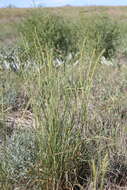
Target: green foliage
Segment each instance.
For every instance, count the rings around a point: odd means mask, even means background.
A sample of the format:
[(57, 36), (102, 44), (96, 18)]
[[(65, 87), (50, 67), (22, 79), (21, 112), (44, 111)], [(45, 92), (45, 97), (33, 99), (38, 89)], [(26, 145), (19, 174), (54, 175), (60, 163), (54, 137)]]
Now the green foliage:
[(24, 46), (26, 51), (31, 57), (42, 56), (42, 52), (46, 54), (47, 50), (52, 50), (55, 56), (62, 55), (64, 56), (71, 52), (74, 54), (81, 48), (81, 44), (85, 41), (85, 51), (90, 54), (95, 49), (98, 56), (103, 50), (105, 50), (103, 54), (106, 58), (112, 58), (118, 48), (120, 41), (120, 33), (119, 26), (113, 19), (108, 16), (100, 15), (93, 14), (92, 16), (88, 15), (89, 16), (84, 16), (74, 22), (66, 19), (57, 15), (45, 12), (39, 11), (37, 12), (35, 11), (26, 19), (19, 26), (19, 30), (23, 36), (24, 42)]
[(86, 47), (86, 51), (91, 52), (92, 49), (95, 49), (97, 54), (99, 54), (104, 50), (105, 50), (103, 54), (106, 58), (111, 58), (115, 53), (118, 47), (119, 42), (120, 38), (119, 28), (117, 23), (111, 18), (108, 16), (98, 15), (94, 14), (90, 16), (85, 16), (81, 18), (81, 24), (82, 38), (86, 39), (85, 42)]
[(21, 25), (19, 26), (19, 30), (21, 33), (25, 42), (25, 48), (26, 46), (26, 42), (29, 47), (27, 53), (31, 56), (35, 56), (39, 54), (40, 47), (43, 53), (46, 53), (46, 50), (53, 50), (54, 55), (65, 55), (69, 52), (75, 51), (76, 47), (75, 40), (75, 36), (73, 33), (72, 27), (70, 27), (69, 21), (61, 17), (54, 14), (50, 14), (46, 12), (42, 13), (44, 12), (38, 10), (38, 12), (33, 12), (29, 17), (25, 19)]

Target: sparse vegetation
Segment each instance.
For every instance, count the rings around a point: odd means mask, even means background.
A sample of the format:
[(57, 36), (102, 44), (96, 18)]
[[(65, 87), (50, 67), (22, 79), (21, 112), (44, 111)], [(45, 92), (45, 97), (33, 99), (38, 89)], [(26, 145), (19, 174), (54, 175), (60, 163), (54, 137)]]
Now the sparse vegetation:
[[(16, 32), (19, 37), (18, 42), (10, 48), (1, 48), (0, 59), (0, 189), (5, 190), (17, 189), (40, 190), (42, 189), (47, 190), (99, 190), (127, 188), (127, 128), (126, 124), (127, 120), (126, 94), (127, 86), (127, 74), (125, 61), (122, 66), (118, 55), (126, 55), (126, 46), (126, 35), (123, 35), (126, 30), (126, 26), (123, 21), (117, 19), (117, 24), (108, 12), (108, 16), (100, 16), (94, 13), (93, 16), (89, 16), (89, 11), (93, 10), (101, 13), (110, 10), (105, 7), (100, 7), (80, 8), (66, 7), (61, 9), (45, 9), (34, 9), (30, 12), (29, 17), (22, 19), (16, 23), (16, 26), (22, 34)], [(63, 16), (57, 16), (57, 11), (64, 10), (68, 14)], [(75, 16), (76, 10), (81, 10), (77, 19)], [(68, 9), (72, 9), (73, 16), (69, 15)], [(107, 64), (110, 60), (111, 64)], [(68, 21), (69, 17), (72, 20)], [(80, 14), (86, 14), (85, 16)]]

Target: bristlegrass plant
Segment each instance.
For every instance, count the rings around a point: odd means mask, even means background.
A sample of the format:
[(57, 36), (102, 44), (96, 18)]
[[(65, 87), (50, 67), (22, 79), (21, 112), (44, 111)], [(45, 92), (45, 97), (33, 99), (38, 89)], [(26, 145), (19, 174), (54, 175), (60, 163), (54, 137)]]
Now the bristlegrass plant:
[[(91, 61), (88, 65), (84, 62), (85, 58), (81, 50), (79, 61), (79, 65), (72, 69), (72, 66), (64, 65), (59, 68), (56, 68), (53, 63), (53, 54), (47, 52), (46, 56), (41, 56), (37, 45), (38, 53), (36, 58), (38, 67), (35, 73), (31, 73), (32, 78), (27, 78), (29, 93), (33, 110), (36, 120), (36, 126), (39, 150), (38, 155), (37, 161), (33, 169), (32, 167), (29, 175), (31, 175), (31, 183), (40, 187), (47, 189), (52, 189), (56, 190), (61, 188), (61, 186), (67, 184), (72, 183), (72, 181), (68, 181), (71, 176), (76, 168), (75, 163), (77, 163), (80, 158), (82, 144), (84, 144), (84, 140), (82, 138), (82, 132), (84, 124), (87, 118), (87, 105), (89, 100), (89, 96), (90, 90), (92, 86), (92, 82), (97, 66), (99, 62), (99, 58), (95, 58), (95, 54), (92, 55)], [(38, 175), (38, 179), (32, 179)], [(88, 67), (88, 72), (85, 74), (87, 67)], [(76, 76), (78, 81), (74, 80)], [(75, 69), (76, 69), (78, 73), (75, 73)], [(86, 78), (83, 76), (86, 75)]]
[[(54, 57), (52, 51), (47, 51), (44, 55), (40, 48), (38, 43), (36, 58), (36, 67), (34, 67), (29, 71), (24, 70), (24, 67), (21, 67), (21, 71), (18, 77), (25, 84), (29, 99), (26, 105), (25, 111), (30, 105), (35, 119), (35, 128), (31, 134), (32, 148), (31, 143), (26, 153), (23, 144), (28, 143), (25, 134), (21, 132), (20, 136), (24, 140), (21, 144), (18, 137), (16, 141), (15, 141), (17, 148), (13, 147), (13, 143), (5, 147), (5, 154), (7, 148), (11, 147), (11, 152), (6, 153), (6, 158), (1, 163), (1, 173), (0, 177), (1, 181), (6, 181), (6, 183), (1, 183), (1, 188), (20, 187), (31, 189), (45, 189), (49, 190), (52, 189), (57, 190), (67, 188), (76, 188), (80, 187), (82, 189), (89, 184), (91, 185), (93, 189), (103, 189), (106, 182), (106, 178), (110, 165), (111, 151), (112, 147), (115, 151), (115, 147), (113, 143), (116, 137), (116, 130), (111, 129), (111, 133), (108, 137), (108, 127), (105, 129), (101, 120), (98, 119), (96, 115), (91, 116), (89, 109), (91, 98), (91, 94), (94, 87), (94, 79), (99, 68), (100, 59), (103, 51), (98, 58), (95, 51), (91, 52), (91, 57), (84, 53), (84, 44), (78, 56), (78, 64), (62, 65), (57, 68), (54, 64)], [(37, 149), (36, 154), (34, 154), (34, 143), (36, 144)], [(15, 139), (15, 135), (13, 133), (10, 142)], [(21, 158), (14, 162), (13, 158), (18, 159), (16, 158)], [(30, 158), (28, 163), (25, 158)], [(35, 157), (33, 161), (32, 158), (33, 153)], [(104, 144), (108, 142), (108, 146)], [(114, 139), (111, 141), (112, 136)]]

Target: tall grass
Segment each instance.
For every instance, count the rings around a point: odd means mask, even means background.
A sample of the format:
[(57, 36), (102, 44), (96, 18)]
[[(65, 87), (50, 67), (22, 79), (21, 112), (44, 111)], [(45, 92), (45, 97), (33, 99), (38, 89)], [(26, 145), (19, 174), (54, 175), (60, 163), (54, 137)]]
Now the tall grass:
[[(78, 122), (85, 122), (86, 116), (87, 106), (87, 102), (88, 88), (90, 87), (89, 82), (92, 82), (92, 77), (97, 63), (89, 69), (88, 75), (90, 75), (87, 82), (82, 78), (82, 73), (79, 66), (78, 76), (80, 80), (78, 84), (72, 77), (73, 73), (71, 68), (63, 68), (63, 66), (59, 69), (55, 68), (52, 63), (52, 55), (47, 55), (46, 59), (48, 63), (43, 69), (38, 71), (38, 76), (33, 77), (33, 81), (36, 85), (33, 90), (33, 84), (29, 91), (31, 94), (32, 99), (31, 100), (32, 105), (34, 105), (34, 109), (33, 111), (35, 114), (37, 125), (39, 149), (38, 160), (35, 166), (32, 170), (32, 174), (35, 173), (35, 177), (39, 175), (38, 184), (42, 187), (46, 189), (60, 189), (62, 185), (73, 183), (68, 179), (71, 177), (70, 172), (74, 175), (75, 164), (80, 160), (80, 155), (82, 144), (84, 144), (81, 134), (83, 129), (79, 126)], [(81, 99), (79, 103), (78, 97), (80, 93)]]
[[(5, 168), (3, 169), (8, 171), (9, 176), (7, 178), (12, 180), (14, 184), (18, 182), (15, 178), (19, 179), (23, 177), (28, 176), (28, 186), (36, 186), (36, 188), (55, 189), (60, 189), (63, 185), (67, 185), (71, 184), (70, 178), (74, 175), (75, 181), (77, 176), (74, 172), (80, 160), (82, 147), (82, 146), (86, 146), (82, 137), (82, 133), (84, 122), (86, 122), (87, 116), (86, 111), (87, 113), (88, 95), (89, 95), (96, 67), (99, 61), (97, 60), (94, 65), (92, 63), (88, 66), (87, 79), (83, 78), (83, 73), (81, 68), (87, 67), (81, 62), (85, 59), (81, 53), (80, 57), (81, 63), (77, 66), (78, 72), (76, 75), (77, 79), (75, 79), (75, 66), (73, 71), (71, 67), (63, 68), (63, 65), (59, 68), (54, 67), (53, 62), (52, 54), (47, 54), (44, 60), (38, 60), (37, 64), (46, 60), (46, 65), (41, 69), (38, 64), (37, 70), (33, 73), (23, 73), (22, 79), (25, 81), (28, 89), (30, 99), (30, 103), (32, 107), (32, 111), (36, 120), (36, 130), (35, 135), (37, 142), (38, 151), (36, 154), (36, 161), (33, 162), (33, 166), (29, 168), (29, 172), (25, 172), (23, 176), (18, 168), (19, 164), (21, 168), (21, 162), (25, 163), (24, 164), (22, 170), (28, 162), (24, 160), (25, 158), (18, 160), (15, 158), (18, 162), (16, 168), (17, 178), (15, 175), (14, 182), (12, 179), (14, 175), (13, 173), (11, 174), (9, 169), (10, 165), (6, 165), (7, 169)], [(2, 166), (3, 168), (4, 163), (9, 162), (12, 160), (11, 156), (6, 155), (11, 153), (6, 153)], [(17, 152), (19, 145), (16, 150), (11, 150)], [(93, 53), (92, 62), (95, 55)], [(27, 151), (23, 153), (27, 156)], [(18, 155), (16, 152), (16, 158)], [(79, 80), (77, 84), (77, 80)], [(10, 166), (14, 167), (13, 165)], [(70, 185), (73, 186), (74, 184)]]

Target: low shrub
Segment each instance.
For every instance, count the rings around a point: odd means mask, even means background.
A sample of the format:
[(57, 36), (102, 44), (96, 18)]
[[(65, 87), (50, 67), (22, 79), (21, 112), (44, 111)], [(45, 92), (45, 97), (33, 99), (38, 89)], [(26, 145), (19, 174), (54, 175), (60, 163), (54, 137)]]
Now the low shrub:
[(99, 15), (94, 15), (90, 16), (86, 16), (81, 18), (81, 30), (79, 31), (83, 31), (81, 33), (81, 41), (84, 37), (85, 40), (86, 50), (89, 52), (91, 52), (91, 50), (95, 49), (97, 54), (99, 54), (104, 50), (103, 56), (106, 58), (110, 58), (113, 57), (118, 47), (120, 39), (120, 35), (119, 28), (118, 24), (114, 21), (109, 16)]
[(50, 14), (46, 12), (42, 12), (38, 10), (38, 12), (32, 12), (32, 14), (22, 22), (19, 27), (19, 31), (22, 35), (25, 42), (25, 46), (22, 42), (23, 46), (26, 50), (26, 43), (28, 46), (27, 53), (31, 56), (39, 56), (40, 51), (41, 49), (41, 54), (42, 56), (42, 52), (46, 54), (46, 50), (52, 50), (55, 56), (62, 55), (66, 56), (68, 52), (74, 52), (76, 48), (75, 37), (76, 37), (72, 28), (72, 24), (68, 23), (70, 22), (61, 17), (54, 14)]
[(9, 173), (8, 180), (11, 180), (16, 179), (13, 181), (17, 182), (16, 181), (18, 182), (18, 179), (25, 176), (28, 172), (27, 169), (33, 165), (36, 159), (37, 155), (37, 153), (36, 140), (35, 135), (32, 130), (26, 129), (25, 130), (17, 131), (19, 132), (15, 131), (15, 133), (10, 137), (12, 138), (7, 138), (6, 143), (6, 148), (4, 145), (1, 149), (1, 153), (0, 164), (1, 165), (6, 167), (4, 169)]

